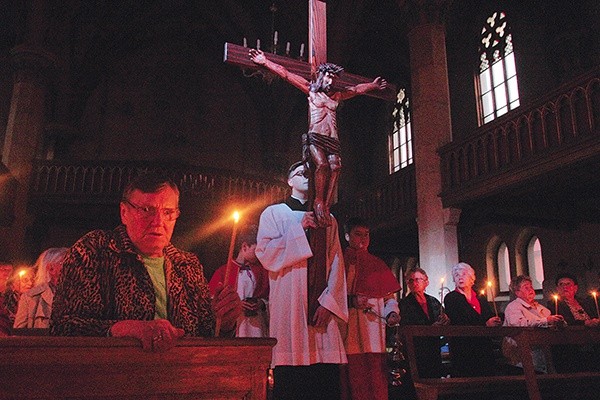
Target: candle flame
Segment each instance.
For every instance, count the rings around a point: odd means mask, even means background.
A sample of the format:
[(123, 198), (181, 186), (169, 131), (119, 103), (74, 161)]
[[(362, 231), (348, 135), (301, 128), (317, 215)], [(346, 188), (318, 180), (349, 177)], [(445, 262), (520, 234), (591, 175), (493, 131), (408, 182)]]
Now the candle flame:
[(240, 213), (236, 210), (233, 214), (232, 217), (235, 223), (237, 223), (239, 221), (240, 217)]
[(554, 293), (553, 297), (556, 302), (559, 298), (559, 296), (555, 294)]
[(487, 286), (491, 288), (492, 287), (492, 283), (493, 282), (489, 281), (487, 282)]
[(592, 291), (591, 293), (594, 298), (598, 297), (597, 296), (597, 292), (596, 291)]
[(445, 279), (443, 276), (441, 279), (441, 283), (443, 284), (445, 280)]
[(19, 278), (21, 278), (26, 274), (26, 270), (20, 270), (18, 274)]
[(483, 288), (480, 292), (481, 295), (485, 295), (485, 291)]

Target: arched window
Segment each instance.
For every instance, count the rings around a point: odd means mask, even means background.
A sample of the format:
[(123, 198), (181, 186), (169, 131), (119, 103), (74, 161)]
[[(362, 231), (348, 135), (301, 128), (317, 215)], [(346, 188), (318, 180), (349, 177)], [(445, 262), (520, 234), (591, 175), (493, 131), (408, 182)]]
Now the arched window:
[(478, 100), (480, 125), (487, 123), (519, 106), (519, 98), (515, 60), (513, 49), (511, 30), (504, 12), (496, 12), (487, 18), (481, 32), (479, 52), (480, 58), (478, 80)]
[(506, 243), (502, 242), (499, 246), (496, 254), (497, 270), (498, 274), (499, 286), (500, 292), (508, 292), (511, 279), (510, 261), (509, 256), (509, 251)]
[(397, 96), (397, 100), (392, 114), (393, 124), (393, 129), (388, 139), (389, 155), (389, 170), (391, 174), (413, 163), (412, 135), (409, 108), (409, 101), (404, 89), (400, 89)]
[(541, 290), (544, 279), (544, 271), (542, 258), (542, 254), (540, 242), (537, 236), (533, 236), (530, 240), (527, 246), (527, 250), (528, 270), (529, 276), (532, 278), (533, 288), (537, 290)]

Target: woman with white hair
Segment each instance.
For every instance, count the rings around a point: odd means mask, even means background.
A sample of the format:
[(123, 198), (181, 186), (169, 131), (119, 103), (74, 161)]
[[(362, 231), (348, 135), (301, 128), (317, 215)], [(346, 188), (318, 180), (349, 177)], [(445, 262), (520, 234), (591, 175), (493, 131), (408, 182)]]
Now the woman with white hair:
[[(477, 294), (473, 289), (476, 278), (474, 269), (469, 264), (460, 262), (452, 267), (452, 277), (455, 284), (455, 290), (447, 294), (444, 299), (445, 310), (449, 317), (452, 325), (481, 326), (501, 326), (502, 320), (494, 314), (485, 296)], [(449, 341), (452, 366), (457, 376), (485, 376), (494, 375), (496, 369), (492, 343), (488, 338), (470, 337), (457, 337)]]
[(14, 328), (49, 328), (49, 322), (51, 314), (54, 293), (62, 267), (62, 263), (68, 248), (49, 248), (40, 255), (37, 260), (35, 266), (37, 270), (35, 285), (21, 296), (15, 317)]

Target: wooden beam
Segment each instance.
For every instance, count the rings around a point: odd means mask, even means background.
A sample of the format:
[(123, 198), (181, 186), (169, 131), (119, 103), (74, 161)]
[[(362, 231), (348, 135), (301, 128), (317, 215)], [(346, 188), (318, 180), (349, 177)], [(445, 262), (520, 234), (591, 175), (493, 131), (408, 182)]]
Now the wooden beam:
[[(225, 43), (224, 52), (224, 62), (243, 68), (258, 69), (262, 69), (266, 71), (266, 69), (258, 66), (250, 60), (248, 52), (249, 48), (230, 43)], [(268, 59), (285, 67), (291, 72), (303, 77), (309, 81), (311, 80), (311, 72), (310, 65), (304, 61), (280, 55), (264, 52)], [(368, 78), (344, 72), (335, 80), (334, 89), (339, 90), (362, 83), (367, 83), (372, 82), (374, 78)], [(384, 91), (376, 91), (365, 94), (368, 96), (394, 102), (396, 101), (396, 86), (388, 83), (388, 88)]]

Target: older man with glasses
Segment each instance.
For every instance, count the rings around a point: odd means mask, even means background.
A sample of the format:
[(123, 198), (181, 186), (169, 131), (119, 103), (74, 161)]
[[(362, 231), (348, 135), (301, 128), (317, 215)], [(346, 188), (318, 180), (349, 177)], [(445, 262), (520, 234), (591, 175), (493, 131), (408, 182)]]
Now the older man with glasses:
[(136, 337), (147, 351), (164, 351), (174, 346), (177, 339), (183, 335), (208, 337), (214, 335), (215, 318), (221, 318), (221, 331), (223, 335), (233, 335), (237, 318), (241, 313), (241, 301), (230, 287), (219, 287), (212, 299), (197, 255), (177, 249), (170, 242), (179, 214), (179, 191), (176, 185), (167, 178), (153, 174), (145, 174), (134, 179), (125, 189), (120, 205), (121, 225), (111, 231), (99, 230), (88, 233), (76, 242), (68, 252), (63, 265), (63, 271), (55, 295), (51, 329), (52, 335)]

